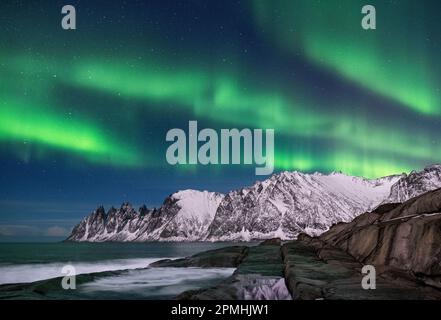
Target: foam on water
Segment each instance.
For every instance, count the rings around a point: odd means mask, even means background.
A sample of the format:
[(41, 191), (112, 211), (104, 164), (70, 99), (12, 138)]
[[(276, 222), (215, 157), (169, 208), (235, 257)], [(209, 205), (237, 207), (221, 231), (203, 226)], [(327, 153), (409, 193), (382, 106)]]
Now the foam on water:
[(232, 275), (235, 268), (150, 268), (142, 270), (131, 270), (115, 276), (104, 277), (89, 283), (80, 286), (79, 288), (83, 294), (89, 295), (92, 297), (111, 298), (113, 296), (121, 298), (122, 295), (131, 298), (149, 298), (172, 297), (184, 291), (208, 286), (216, 283), (220, 280)]
[(25, 283), (65, 276), (62, 272), (63, 267), (68, 264), (74, 266), (77, 274), (83, 274), (107, 271), (113, 271), (131, 269), (146, 268), (151, 263), (162, 258), (137, 258), (135, 259), (125, 259), (105, 260), (93, 262), (67, 262), (26, 264), (4, 265), (0, 265), (0, 284), (15, 283)]

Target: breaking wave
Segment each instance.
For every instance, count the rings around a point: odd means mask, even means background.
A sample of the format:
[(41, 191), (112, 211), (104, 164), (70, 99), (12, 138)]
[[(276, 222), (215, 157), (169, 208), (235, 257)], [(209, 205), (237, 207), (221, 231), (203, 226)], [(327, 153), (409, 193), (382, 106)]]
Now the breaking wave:
[(74, 266), (77, 274), (83, 274), (108, 271), (112, 271), (145, 268), (151, 263), (162, 258), (137, 258), (135, 259), (124, 259), (106, 260), (91, 262), (66, 262), (27, 264), (5, 265), (0, 265), (0, 284), (17, 283), (25, 283), (65, 276), (62, 272), (63, 267), (68, 264)]

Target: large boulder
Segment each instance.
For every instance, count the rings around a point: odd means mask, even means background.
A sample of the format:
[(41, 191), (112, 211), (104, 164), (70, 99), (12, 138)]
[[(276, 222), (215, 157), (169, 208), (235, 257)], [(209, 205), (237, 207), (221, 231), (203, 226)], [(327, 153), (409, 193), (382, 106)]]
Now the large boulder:
[(393, 204), (388, 207), (382, 207), (372, 212), (363, 214), (349, 223), (336, 225), (318, 238), (321, 243), (330, 246), (334, 246), (344, 250), (361, 263), (401, 270), (420, 279), (428, 284), (441, 288), (441, 188), (407, 201), (400, 205)]

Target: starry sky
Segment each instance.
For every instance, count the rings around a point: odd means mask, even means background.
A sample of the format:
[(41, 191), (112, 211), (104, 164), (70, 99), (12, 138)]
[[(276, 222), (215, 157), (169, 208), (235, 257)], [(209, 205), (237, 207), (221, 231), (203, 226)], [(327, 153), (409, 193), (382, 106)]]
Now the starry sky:
[[(377, 30), (366, 30), (361, 28), (361, 9), (367, 2), (356, 0), (288, 0), (196, 1), (146, 0), (20, 1), (2, 0), (0, 7), (0, 240), (51, 240), (63, 238), (73, 225), (98, 205), (118, 206), (125, 200), (137, 205), (158, 206), (166, 196), (178, 190), (190, 188), (224, 192), (251, 184), (262, 177), (255, 176), (255, 165), (198, 165), (170, 166), (166, 161), (166, 132), (173, 127), (188, 130), (188, 121), (197, 119), (199, 128), (258, 128), (275, 130), (275, 171), (288, 170), (331, 172), (336, 171), (372, 178), (423, 169), (426, 165), (441, 162), (441, 62), (441, 3), (437, 1), (386, 0), (369, 2), (377, 8)], [(61, 8), (66, 4), (74, 5), (77, 13), (77, 30), (61, 29)]]

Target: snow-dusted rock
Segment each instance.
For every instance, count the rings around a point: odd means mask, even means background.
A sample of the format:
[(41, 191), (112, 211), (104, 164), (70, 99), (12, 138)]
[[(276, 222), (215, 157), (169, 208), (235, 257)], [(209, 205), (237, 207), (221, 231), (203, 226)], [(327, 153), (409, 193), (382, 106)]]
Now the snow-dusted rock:
[(392, 186), (390, 196), (386, 200), (386, 202), (394, 202), (399, 203), (404, 202), (414, 197), (418, 196), (422, 194), (436, 189), (441, 188), (441, 165), (435, 165), (426, 167), (423, 171), (419, 172), (414, 171), (409, 174), (401, 179), (395, 184)]
[(150, 210), (144, 207), (140, 207), (139, 214), (130, 204), (124, 203), (120, 209), (111, 208), (105, 215), (104, 208), (100, 207), (76, 226), (67, 240), (72, 241), (87, 241), (91, 242), (114, 241), (124, 242), (129, 241), (151, 241), (155, 240), (176, 241), (196, 241), (204, 237), (210, 224), (214, 217), (217, 208), (223, 197), (222, 194), (204, 191), (186, 190), (173, 194), (167, 198), (159, 209)]
[(371, 210), (384, 200), (389, 194), (391, 186), (399, 180), (401, 176), (393, 176), (372, 180), (335, 173), (324, 175), (319, 173), (307, 174), (296, 172), (282, 172), (262, 182), (257, 182), (253, 186), (227, 194), (219, 206), (214, 220), (209, 229), (208, 239), (215, 240), (247, 240), (255, 238), (260, 239), (278, 237), (284, 239), (291, 239), (301, 232), (317, 235), (325, 231), (333, 224), (343, 221), (348, 222), (359, 214)]

